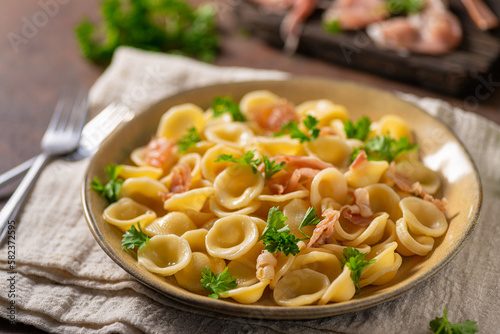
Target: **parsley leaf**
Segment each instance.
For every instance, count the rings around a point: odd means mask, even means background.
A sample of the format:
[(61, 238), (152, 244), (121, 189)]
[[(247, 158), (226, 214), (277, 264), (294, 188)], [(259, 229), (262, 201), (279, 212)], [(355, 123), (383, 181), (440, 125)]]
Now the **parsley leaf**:
[(394, 15), (399, 15), (412, 14), (417, 13), (422, 10), (424, 4), (424, 0), (387, 0), (387, 8), (390, 13)]
[(261, 160), (264, 165), (265, 169), (264, 171), (265, 179), (268, 179), (272, 177), (272, 176), (280, 171), (286, 167), (286, 163), (284, 161), (279, 163), (277, 163), (274, 161), (270, 161), (267, 156), (262, 156)]
[(347, 266), (351, 271), (351, 277), (359, 293), (360, 289), (359, 282), (362, 270), (368, 265), (376, 262), (375, 258), (369, 261), (365, 260), (366, 253), (362, 253), (357, 249), (350, 247), (346, 247), (343, 251), (341, 261), (342, 267)]
[(101, 182), (96, 176), (91, 183), (91, 188), (99, 193), (107, 199), (109, 203), (113, 203), (117, 201), (120, 192), (123, 181), (124, 180), (118, 179), (118, 175), (121, 169), (122, 169), (122, 165), (109, 164), (104, 168), (110, 180), (105, 184), (101, 183)]
[(367, 142), (364, 148), (355, 149), (351, 157), (353, 161), (361, 149), (366, 151), (368, 160), (385, 160), (389, 162), (393, 161), (395, 159), (400, 155), (404, 153), (409, 151), (418, 150), (418, 145), (414, 145), (409, 142), (407, 137), (403, 137), (398, 140), (393, 139), (389, 136), (386, 135), (382, 136), (377, 136), (373, 138)]
[(122, 247), (125, 249), (133, 249), (136, 245), (140, 249), (145, 246), (150, 239), (150, 237), (144, 233), (140, 225), (140, 221), (137, 224), (138, 229), (136, 229), (134, 225), (123, 235), (122, 240)]
[(224, 271), (216, 275), (209, 268), (203, 267), (201, 275), (202, 277), (200, 281), (204, 289), (211, 293), (209, 297), (214, 299), (218, 299), (218, 294), (237, 287), (236, 279), (232, 277), (228, 271), (228, 267), (225, 268)]
[(194, 126), (188, 129), (188, 133), (177, 141), (178, 146), (178, 150), (181, 154), (185, 152), (192, 147), (194, 147), (197, 143), (201, 141), (201, 139), (195, 127)]
[(311, 141), (318, 138), (320, 130), (317, 128), (318, 120), (314, 117), (308, 114), (303, 121), (304, 126), (308, 129), (308, 134), (307, 134), (299, 130), (299, 124), (295, 121), (291, 121), (284, 125), (282, 127), (280, 131), (274, 134), (275, 137), (285, 135), (283, 134), (289, 133), (291, 137), (295, 139), (299, 139), (300, 143), (306, 142), (307, 141)]
[(103, 0), (101, 6), (103, 21), (99, 24), (93, 24), (86, 18), (75, 28), (75, 32), (81, 53), (89, 60), (100, 63), (105, 63), (109, 62), (115, 50), (121, 45), (125, 45), (148, 50), (174, 52), (212, 62), (216, 56), (219, 43), (215, 19), (215, 7), (208, 5), (203, 5), (194, 11), (187, 2), (182, 0), (166, 0), (148, 1), (126, 0)]
[(443, 311), (443, 318), (437, 317), (429, 323), (430, 330), (437, 334), (472, 334), (478, 332), (477, 322), (468, 320), (463, 323), (451, 324), (448, 320), (446, 307)]
[(286, 255), (292, 254), (293, 255), (297, 255), (300, 251), (297, 244), (300, 240), (290, 233), (290, 229), (284, 222), (288, 219), (278, 207), (272, 207), (268, 213), (267, 224), (259, 240), (263, 240), (265, 247), (263, 247), (271, 253), (275, 253), (279, 250), (283, 252)]
[(233, 101), (231, 97), (217, 97), (212, 101), (213, 117), (215, 118), (220, 116), (224, 113), (229, 113), (232, 117), (233, 121), (245, 122), (246, 118), (241, 112), (239, 106), (235, 103)]
[(310, 225), (316, 225), (322, 220), (318, 218), (317, 217), (316, 210), (314, 207), (310, 207), (306, 212), (306, 213), (299, 227), (299, 231), (307, 238), (311, 238), (311, 237), (305, 234), (302, 230), (303, 227)]
[(332, 34), (337, 34), (341, 32), (342, 32), (342, 28), (338, 19), (336, 19), (322, 24), (323, 28), (323, 29)]
[(247, 151), (244, 155), (243, 157), (238, 158), (234, 158), (232, 155), (228, 154), (224, 154), (218, 155), (215, 161), (216, 162), (234, 162), (243, 165), (247, 165), (251, 167), (254, 174), (257, 172), (257, 168), (259, 164), (260, 166), (261, 160), (259, 159), (254, 159), (255, 150), (253, 151)]
[(359, 119), (359, 120), (354, 123), (353, 123), (349, 120), (347, 120), (344, 124), (344, 129), (348, 138), (352, 138), (362, 140), (360, 141), (365, 141), (365, 140), (368, 135), (370, 131), (370, 128), (371, 122), (369, 118), (365, 116), (364, 116)]

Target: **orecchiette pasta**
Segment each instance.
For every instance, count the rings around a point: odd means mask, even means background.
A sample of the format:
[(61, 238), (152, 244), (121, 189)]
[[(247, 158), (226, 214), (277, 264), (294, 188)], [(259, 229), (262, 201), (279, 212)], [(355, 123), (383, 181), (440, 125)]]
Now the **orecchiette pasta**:
[[(387, 115), (373, 122), (366, 118), (351, 123), (348, 109), (327, 99), (304, 101), (297, 106), (271, 92), (262, 90), (247, 93), (237, 105), (229, 98), (216, 98), (208, 111), (189, 103), (173, 106), (160, 119), (156, 135), (148, 145), (134, 149), (130, 154), (131, 163), (118, 167), (109, 184), (94, 187), (112, 203), (103, 212), (104, 220), (125, 232), (123, 246), (137, 249), (137, 262), (147, 270), (161, 276), (170, 276), (181, 288), (211, 297), (230, 298), (240, 303), (254, 303), (260, 300), (282, 306), (295, 306), (341, 302), (354, 298), (357, 290), (369, 285), (386, 285), (396, 278), (407, 256), (427, 256), (449, 228), (445, 212), (446, 200), (433, 198), (441, 186), (439, 175), (423, 165), (413, 144), (413, 134), (407, 120), (395, 115)], [(216, 286), (229, 284), (220, 290), (212, 288), (214, 281)]]

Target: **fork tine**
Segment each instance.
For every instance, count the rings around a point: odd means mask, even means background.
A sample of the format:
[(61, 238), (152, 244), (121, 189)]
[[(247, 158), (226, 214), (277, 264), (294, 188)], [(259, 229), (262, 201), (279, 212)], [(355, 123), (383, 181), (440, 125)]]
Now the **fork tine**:
[(65, 131), (68, 133), (73, 132), (76, 130), (80, 133), (85, 122), (88, 111), (86, 99), (85, 95), (83, 90), (79, 90), (73, 104), (71, 113), (70, 118), (66, 126)]
[(52, 116), (48, 127), (46, 131), (54, 131), (56, 128), (64, 108), (65, 100), (64, 96), (61, 96), (58, 101), (56, 105), (56, 108)]

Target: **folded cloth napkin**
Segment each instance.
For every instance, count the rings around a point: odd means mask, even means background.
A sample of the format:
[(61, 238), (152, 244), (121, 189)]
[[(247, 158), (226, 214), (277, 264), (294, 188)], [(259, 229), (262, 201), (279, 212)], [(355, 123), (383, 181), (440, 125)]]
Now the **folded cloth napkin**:
[[(66, 333), (236, 333), (298, 332), (309, 333), (428, 333), (428, 322), (441, 314), (446, 306), (451, 321), (476, 320), (482, 333), (496, 333), (500, 327), (498, 312), (500, 308), (500, 266), (497, 262), (500, 257), (500, 225), (498, 221), (500, 214), (500, 127), (478, 116), (452, 107), (438, 100), (422, 99), (407, 95), (401, 95), (446, 122), (467, 146), (479, 167), (484, 186), (484, 200), (482, 214), (476, 230), (465, 247), (439, 274), (397, 299), (363, 311), (321, 319), (297, 321), (280, 321), (227, 316), (187, 306), (167, 298), (142, 285), (113, 262), (101, 249), (91, 234), (83, 216), (80, 197), (81, 184), (88, 159), (80, 162), (55, 161), (45, 168), (16, 224), (15, 255), (15, 297), (11, 298), (4, 287), (10, 287), (7, 246), (0, 249), (0, 274), (2, 287), (0, 295), (0, 316), (8, 318), (10, 301), (14, 299), (16, 321), (33, 325), (49, 332)], [(113, 101), (120, 101), (138, 112), (164, 97), (182, 90), (213, 83), (259, 79), (279, 79), (288, 77), (285, 73), (239, 68), (223, 68), (205, 64), (181, 57), (121, 48), (116, 52), (112, 64), (95, 84), (90, 93), (91, 104), (95, 111)]]

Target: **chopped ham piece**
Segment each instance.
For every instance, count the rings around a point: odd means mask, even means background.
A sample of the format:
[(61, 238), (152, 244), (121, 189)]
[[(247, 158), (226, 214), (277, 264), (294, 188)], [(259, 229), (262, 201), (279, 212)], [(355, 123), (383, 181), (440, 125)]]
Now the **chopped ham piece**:
[(286, 124), (291, 121), (299, 121), (298, 117), (295, 111), (295, 107), (290, 103), (284, 99), (279, 99), (276, 103), (255, 108), (249, 111), (253, 118), (262, 128), (270, 130), (274, 132), (281, 130), (282, 126)]
[(145, 161), (148, 165), (155, 167), (166, 169), (172, 162), (174, 157), (173, 149), (175, 145), (175, 143), (163, 137), (151, 139), (146, 148), (146, 152)]
[(475, 25), (482, 30), (487, 30), (492, 29), (498, 27), (499, 23), (498, 19), (495, 15), (485, 3), (481, 0), (462, 0), (462, 4), (463, 3)]
[(176, 194), (185, 192), (189, 190), (192, 181), (191, 170), (190, 166), (186, 163), (182, 163), (173, 167), (171, 172), (172, 178), (171, 176), (170, 191), (161, 195), (164, 202), (171, 197)]
[(322, 215), (324, 219), (319, 222), (314, 230), (312, 235), (307, 246), (308, 248), (313, 247), (318, 247), (326, 243), (327, 240), (333, 235), (334, 231), (334, 224), (339, 220), (340, 216), (340, 211), (331, 209), (327, 209)]
[(386, 19), (390, 15), (387, 9), (386, 0), (336, 0), (331, 6), (323, 15), (323, 21), (327, 23), (337, 20), (340, 26), (343, 30), (356, 30), (365, 28), (369, 24)]
[(403, 174), (399, 173), (395, 170), (395, 163), (391, 162), (386, 172), (387, 176), (403, 191), (413, 194), (427, 201), (431, 202), (437, 206), (439, 210), (445, 213), (448, 201), (444, 198), (440, 199), (436, 199), (425, 191), (422, 186), (419, 182), (413, 182)]
[(275, 268), (277, 264), (276, 254), (273, 254), (266, 250), (263, 250), (257, 258), (256, 269), (256, 277), (261, 281), (272, 280), (275, 275)]

